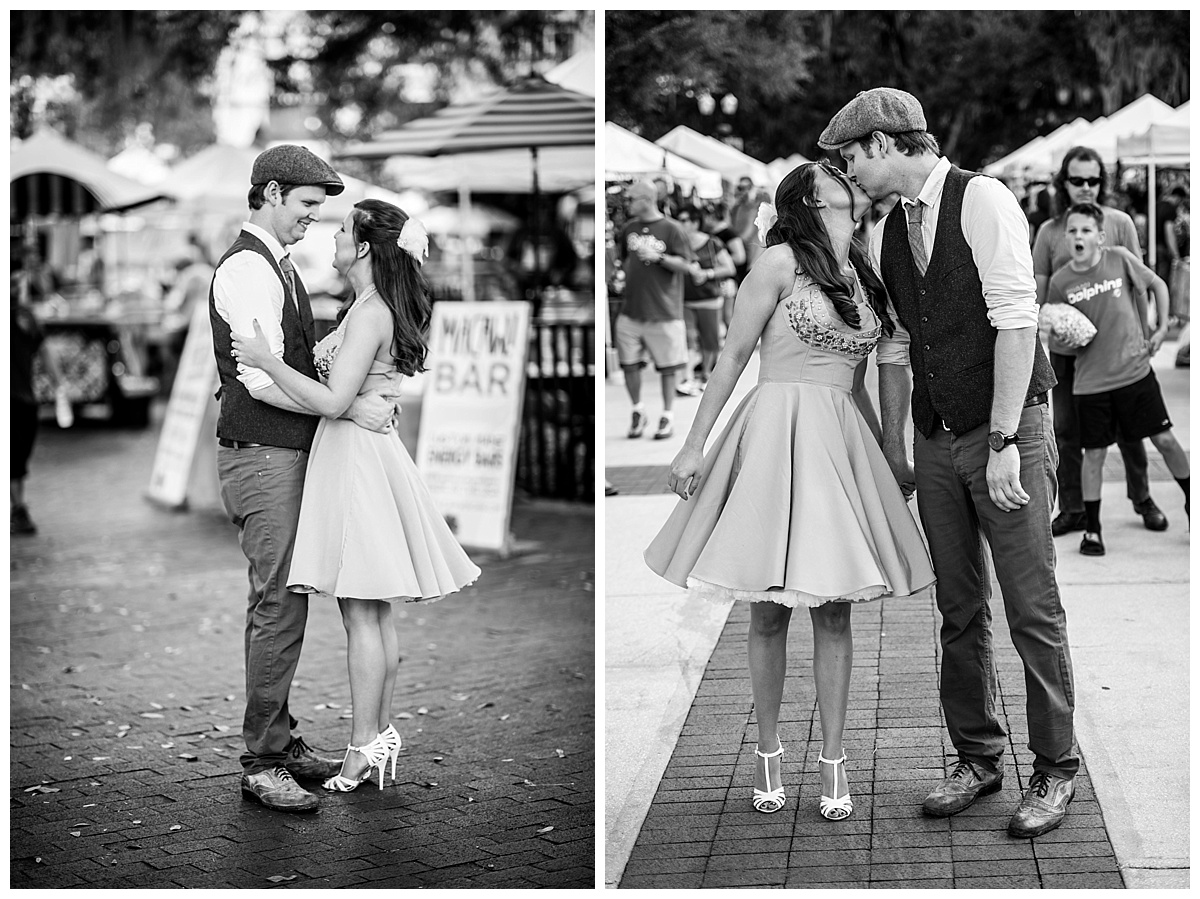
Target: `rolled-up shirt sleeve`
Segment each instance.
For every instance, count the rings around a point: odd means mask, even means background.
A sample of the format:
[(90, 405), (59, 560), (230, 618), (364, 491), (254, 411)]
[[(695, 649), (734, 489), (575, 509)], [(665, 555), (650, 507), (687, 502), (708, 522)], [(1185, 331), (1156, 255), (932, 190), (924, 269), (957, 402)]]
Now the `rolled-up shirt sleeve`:
[[(253, 322), (257, 319), (273, 353), (279, 359), (283, 358), (284, 342), (281, 324), (284, 295), (282, 284), (268, 263), (257, 252), (243, 251), (233, 255), (218, 267), (214, 280), (214, 302), (218, 313), (229, 325), (234, 334), (249, 336), (254, 333)], [(264, 371), (238, 363), (238, 379), (249, 390), (263, 389), (276, 383)]]
[[(895, 326), (895, 332), (890, 336), (882, 335), (877, 345), (877, 364), (895, 364), (908, 366), (910, 362), (909, 352), (910, 336), (900, 321), (889, 297), (888, 312)], [(881, 271), (880, 260), (884, 226), (887, 219), (887, 214), (871, 229), (869, 245), (870, 261), (876, 273)]]
[(1014, 194), (999, 180), (983, 176), (970, 179), (964, 194), (962, 213), (962, 228), (980, 276), (989, 322), (998, 330), (1038, 327), (1038, 311), (1032, 258), (1028, 237), (1028, 222)]

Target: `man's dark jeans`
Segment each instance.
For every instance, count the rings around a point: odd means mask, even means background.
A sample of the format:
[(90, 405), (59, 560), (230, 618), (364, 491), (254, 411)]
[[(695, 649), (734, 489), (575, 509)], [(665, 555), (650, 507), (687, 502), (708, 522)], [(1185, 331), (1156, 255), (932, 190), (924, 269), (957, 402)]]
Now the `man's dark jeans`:
[(937, 578), (937, 603), (942, 616), (941, 700), (951, 740), (961, 757), (996, 771), (1008, 740), (995, 711), (997, 680), (991, 632), (990, 577), (985, 548), (990, 547), (1012, 639), (1024, 664), (1029, 738), (1035, 770), (1072, 778), (1080, 765), (1073, 730), (1074, 691), (1065, 617), (1055, 577), (1055, 549), (1050, 527), (1050, 510), (1054, 503), (1056, 458), (1047, 406), (1025, 407), (1018, 429), (1022, 487), (1031, 499), (1017, 511), (1003, 512), (989, 497), (985, 473), (990, 455), (986, 424), (958, 437), (940, 427), (928, 438), (916, 433), (914, 453), (918, 506)]

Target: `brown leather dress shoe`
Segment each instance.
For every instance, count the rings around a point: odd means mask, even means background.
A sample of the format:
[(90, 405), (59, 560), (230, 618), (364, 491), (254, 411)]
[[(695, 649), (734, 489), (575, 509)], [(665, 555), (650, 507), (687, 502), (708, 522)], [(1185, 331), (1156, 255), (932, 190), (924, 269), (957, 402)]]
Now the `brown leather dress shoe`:
[(996, 792), (1002, 788), (1003, 774), (998, 771), (994, 773), (975, 767), (970, 761), (960, 760), (955, 765), (950, 775), (928, 795), (923, 805), (923, 811), (929, 815), (939, 817), (951, 816), (966, 809), (980, 796)]
[(294, 812), (311, 812), (317, 809), (319, 802), (318, 797), (306, 791), (298, 785), (284, 766), (278, 765), (274, 768), (252, 774), (243, 774), (241, 780), (241, 790), (244, 798), (255, 800), (271, 810)]
[(1010, 837), (1029, 838), (1038, 836), (1056, 828), (1063, 822), (1069, 802), (1073, 799), (1075, 791), (1073, 780), (1037, 771), (1031, 778), (1030, 785), (1008, 825), (1007, 831)]
[(300, 736), (293, 736), (286, 751), (285, 766), (293, 777), (323, 780), (340, 773), (342, 760), (319, 756)]

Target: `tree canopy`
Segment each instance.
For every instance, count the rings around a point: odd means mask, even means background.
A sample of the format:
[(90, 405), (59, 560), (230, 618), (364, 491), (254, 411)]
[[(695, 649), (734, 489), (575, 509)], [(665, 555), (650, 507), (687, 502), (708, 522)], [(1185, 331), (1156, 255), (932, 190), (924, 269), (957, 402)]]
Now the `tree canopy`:
[[(437, 10), (403, 11), (378, 10), (374, 11), (310, 11), (292, 21), (290, 29), (299, 39), (287, 42), (288, 51), (271, 60), (281, 102), (306, 103), (314, 108), (334, 139), (362, 139), (424, 114), (451, 101), (463, 83), (504, 84), (566, 58), (577, 33), (593, 28), (591, 11), (517, 10)], [(429, 96), (415, 99), (407, 81), (419, 76)]]
[[(27, 137), (38, 122), (49, 122), (71, 137), (86, 133), (95, 150), (120, 151), (141, 122), (151, 124), (158, 139), (184, 146), (211, 142), (213, 130), (208, 86), (218, 58), (243, 15), (235, 11), (195, 11), (17, 10), (10, 12), (10, 126), (14, 136)], [(34, 89), (37, 79), (59, 79), (62, 87), (47, 104)]]
[[(1089, 119), (1110, 113), (1148, 91), (1174, 106), (1189, 99), (1189, 13), (1185, 11), (910, 11), (656, 12), (612, 11), (606, 16), (606, 118), (654, 139), (681, 123), (712, 135), (728, 124), (750, 154), (765, 160), (798, 152), (810, 157), (823, 155), (815, 142), (832, 115), (862, 89), (889, 85), (909, 91), (922, 101), (930, 127), (948, 155), (964, 166), (979, 166), (1080, 115)], [(735, 114), (702, 114), (694, 98), (702, 93), (720, 96), (728, 92), (740, 100)]]
[[(576, 48), (578, 35), (595, 30), (592, 11), (517, 10), (301, 11), (283, 20), (283, 33), (270, 35), (273, 51), (267, 61), (275, 77), (275, 106), (297, 108), (316, 116), (322, 127), (314, 136), (336, 143), (368, 137), (446, 104), (463, 85), (502, 84), (560, 61)], [(11, 12), (10, 122), (13, 136), (27, 137), (38, 123), (46, 122), (102, 152), (117, 153), (148, 122), (157, 141), (176, 144), (186, 153), (213, 142), (213, 77), (219, 56), (247, 21), (265, 34), (278, 27), (278, 16), (236, 11), (52, 11)]]

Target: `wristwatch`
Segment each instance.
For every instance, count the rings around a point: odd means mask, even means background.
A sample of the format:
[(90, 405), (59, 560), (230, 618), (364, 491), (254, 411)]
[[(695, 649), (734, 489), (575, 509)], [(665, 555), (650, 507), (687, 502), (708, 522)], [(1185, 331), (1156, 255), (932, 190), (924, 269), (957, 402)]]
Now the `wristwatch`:
[(1000, 452), (1007, 446), (1017, 443), (1018, 439), (1018, 435), (1015, 431), (1012, 435), (1005, 435), (1001, 432), (997, 430), (989, 433), (988, 438), (988, 442), (990, 449), (996, 452)]

